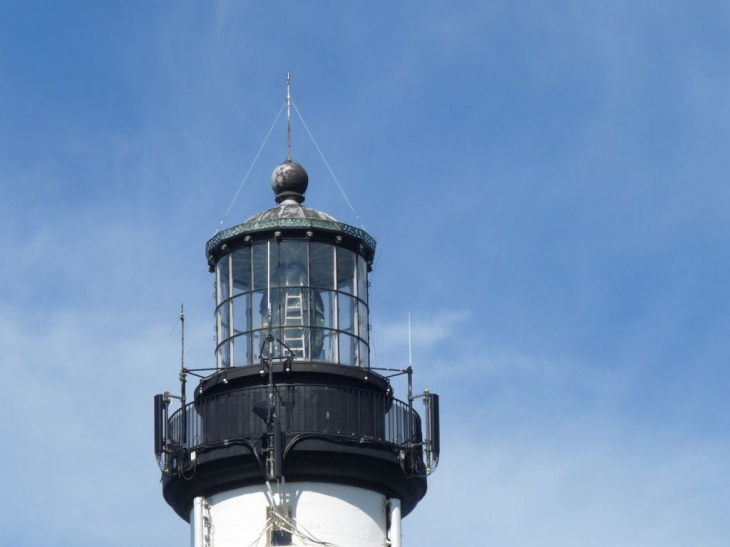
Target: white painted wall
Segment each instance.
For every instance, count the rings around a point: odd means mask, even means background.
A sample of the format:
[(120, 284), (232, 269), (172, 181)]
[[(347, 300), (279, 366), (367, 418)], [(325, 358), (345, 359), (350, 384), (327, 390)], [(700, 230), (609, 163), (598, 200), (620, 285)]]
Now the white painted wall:
[[(268, 545), (268, 533), (267, 508), (274, 504), (289, 504), (292, 510), (293, 546), (316, 545), (313, 540), (328, 542), (339, 547), (382, 547), (387, 544), (386, 513), (389, 509), (384, 496), (372, 491), (355, 487), (332, 484), (307, 482), (278, 485), (271, 483), (271, 494), (266, 485), (239, 488), (201, 500), (200, 509), (191, 511), (191, 529), (202, 532), (209, 522), (208, 540), (203, 539), (201, 544), (193, 543), (193, 547), (263, 547)], [(400, 539), (400, 515), (397, 511), (397, 534)]]

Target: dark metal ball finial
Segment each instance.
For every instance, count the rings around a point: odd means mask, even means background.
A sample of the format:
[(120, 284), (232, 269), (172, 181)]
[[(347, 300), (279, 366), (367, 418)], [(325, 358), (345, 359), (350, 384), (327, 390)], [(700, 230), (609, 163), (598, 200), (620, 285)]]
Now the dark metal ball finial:
[(275, 168), (271, 178), (272, 189), (276, 195), (275, 199), (277, 203), (281, 203), (288, 199), (300, 204), (305, 200), (304, 194), (308, 186), (308, 175), (305, 169), (297, 163), (288, 160)]

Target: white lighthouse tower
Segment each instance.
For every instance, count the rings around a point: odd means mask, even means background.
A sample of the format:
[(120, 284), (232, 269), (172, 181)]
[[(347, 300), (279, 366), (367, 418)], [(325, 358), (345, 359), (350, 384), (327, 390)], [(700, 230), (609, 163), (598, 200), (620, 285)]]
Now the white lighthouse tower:
[[(292, 161), (290, 141), (286, 161), (274, 169), (271, 182), (277, 206), (257, 214), (241, 224), (217, 233), (205, 246), (208, 265), (215, 278), (215, 315), (217, 339), (214, 367), (199, 369), (181, 368), (181, 395), (163, 394), (155, 397), (155, 452), (161, 465), (163, 497), (179, 516), (190, 523), (192, 547), (256, 547), (286, 545), (327, 545), (343, 547), (401, 546), (401, 518), (411, 512), (427, 491), (427, 476), (439, 458), (438, 396), (428, 392), (414, 396), (411, 387), (411, 368), (375, 369), (370, 366), (368, 280), (377, 244), (366, 231), (342, 223), (322, 212), (302, 206), (309, 179), (304, 167)], [(404, 402), (395, 398), (388, 375), (408, 374), (408, 394)], [(185, 397), (186, 378), (191, 374), (200, 378), (191, 403)], [(413, 401), (424, 401), (425, 434)], [(181, 401), (178, 409), (171, 408), (171, 398)]]

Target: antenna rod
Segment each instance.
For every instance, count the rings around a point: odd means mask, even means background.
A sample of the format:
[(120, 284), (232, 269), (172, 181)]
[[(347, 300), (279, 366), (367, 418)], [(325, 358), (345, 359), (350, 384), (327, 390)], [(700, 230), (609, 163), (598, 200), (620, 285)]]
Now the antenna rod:
[(181, 442), (185, 447), (187, 440), (187, 420), (186, 397), (186, 370), (184, 366), (184, 317), (183, 304), (181, 303), (180, 311), (181, 333), (181, 364), (180, 375), (181, 391), (180, 395), (181, 407), (181, 418), (182, 422), (181, 433)]
[(290, 74), (291, 73), (287, 72), (287, 98), (286, 96), (287, 105), (287, 162), (292, 162), (291, 145), (291, 106), (290, 83)]
[(411, 313), (409, 310), (408, 315), (408, 338), (409, 358), (408, 363), (410, 368), (412, 365), (412, 353), (411, 332)]
[(184, 344), (185, 340), (184, 323), (184, 316), (183, 303), (181, 303), (180, 310), (181, 333), (181, 371), (184, 370)]
[[(408, 396), (409, 406), (412, 411), (414, 398), (413, 395), (413, 382), (412, 384), (413, 376), (412, 362), (411, 335), (411, 314), (409, 310), (408, 315), (408, 337), (409, 359), (408, 367), (406, 371), (408, 375)], [(409, 422), (410, 420), (410, 413), (409, 415)]]

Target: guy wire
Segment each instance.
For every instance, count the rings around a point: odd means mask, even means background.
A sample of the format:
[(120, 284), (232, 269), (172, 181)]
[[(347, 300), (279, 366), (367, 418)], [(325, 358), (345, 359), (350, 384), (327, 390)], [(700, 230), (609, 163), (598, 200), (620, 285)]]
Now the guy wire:
[(229, 213), (242, 189), (251, 171), (260, 155), (280, 116), (286, 104), (282, 104), (280, 109), (264, 140), (259, 149), (251, 165), (245, 175), (231, 203), (222, 218), (214, 234), (214, 235), (219, 232)]

